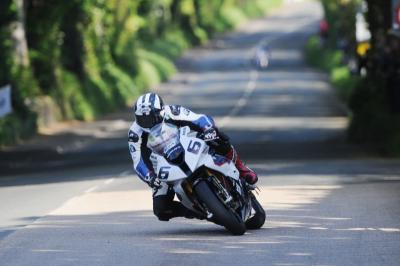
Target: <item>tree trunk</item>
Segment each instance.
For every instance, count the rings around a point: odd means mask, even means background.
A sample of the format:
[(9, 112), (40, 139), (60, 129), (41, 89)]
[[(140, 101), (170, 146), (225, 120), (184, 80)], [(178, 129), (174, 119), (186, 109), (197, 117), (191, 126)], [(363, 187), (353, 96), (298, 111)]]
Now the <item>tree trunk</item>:
[(11, 35), (13, 40), (14, 46), (14, 50), (15, 60), (17, 64), (25, 67), (29, 66), (29, 57), (25, 31), (25, 5), (24, 0), (14, 0), (16, 4), (17, 10), (17, 20), (11, 24)]

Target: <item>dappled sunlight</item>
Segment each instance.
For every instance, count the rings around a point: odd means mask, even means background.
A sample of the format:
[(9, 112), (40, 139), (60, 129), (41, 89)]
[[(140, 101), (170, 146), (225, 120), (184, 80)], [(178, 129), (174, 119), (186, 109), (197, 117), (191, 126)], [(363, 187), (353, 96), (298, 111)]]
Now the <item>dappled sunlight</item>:
[[(393, 251), (392, 242), (399, 238), (400, 228), (395, 223), (386, 222), (372, 216), (367, 220), (356, 220), (358, 213), (364, 211), (361, 201), (372, 208), (382, 207), (382, 202), (370, 201), (355, 194), (349, 193), (349, 188), (362, 190), (369, 195), (376, 192), (364, 177), (365, 168), (362, 163), (352, 162), (353, 168), (348, 165), (348, 161), (313, 162), (302, 161), (271, 162), (267, 163), (252, 164), (260, 176), (259, 186), (261, 191), (257, 197), (267, 212), (267, 219), (261, 230), (249, 230), (242, 236), (233, 236), (222, 227), (203, 220), (177, 218), (165, 223), (157, 220), (152, 211), (151, 191), (137, 180), (131, 185), (136, 188), (131, 190), (125, 186), (133, 176), (127, 176), (126, 183), (107, 189), (99, 187), (72, 199), (46, 217), (40, 219), (14, 234), (16, 238), (20, 233), (29, 232), (33, 237), (37, 234), (48, 235), (45, 242), (34, 242), (28, 251), (38, 258), (50, 258), (62, 262), (95, 263), (109, 251), (123, 256), (129, 253), (129, 257), (142, 258), (144, 249), (149, 249), (158, 254), (163, 254), (153, 263), (159, 265), (164, 258), (180, 260), (183, 264), (191, 265), (194, 259), (202, 259), (212, 255), (217, 265), (232, 257), (232, 253), (241, 252), (236, 263), (243, 264), (257, 263), (256, 259), (264, 258), (271, 265), (309, 265), (312, 260), (328, 265), (343, 265), (343, 260), (349, 259), (354, 252), (365, 252), (367, 246), (380, 247), (379, 254)], [(386, 198), (396, 200), (399, 183), (395, 180), (391, 183), (376, 183), (386, 188), (378, 191), (385, 191)], [(335, 264), (325, 256), (328, 252), (334, 254), (339, 247), (350, 249)], [(348, 185), (351, 176), (355, 181), (360, 177), (366, 184)], [(363, 244), (355, 249), (353, 245), (357, 239), (363, 239)], [(396, 162), (387, 162), (383, 165), (375, 163), (374, 167), (385, 169), (384, 165)], [(386, 175), (376, 173), (374, 177), (384, 179)], [(59, 241), (66, 235), (70, 236), (68, 242)], [(393, 170), (391, 174), (399, 180), (399, 173)], [(18, 246), (8, 246), (9, 250), (18, 250)], [(349, 204), (336, 202), (339, 197)], [(124, 246), (128, 250), (118, 249), (119, 245)], [(385, 241), (376, 242), (377, 236)], [(83, 238), (86, 245), (79, 245)]]
[(312, 253), (289, 253), (286, 255), (293, 256), (312, 256)]
[(170, 249), (172, 250), (167, 250), (166, 253), (177, 254), (208, 254), (217, 253), (213, 251), (208, 251), (196, 249)]
[(290, 60), (303, 60), (303, 54), (301, 50), (292, 50), (284, 49), (286, 50), (280, 49), (274, 49), (271, 55), (272, 64), (275, 60), (281, 60), (285, 61)]
[(338, 221), (351, 220), (351, 218), (333, 217), (326, 217), (310, 216), (292, 215), (291, 216), (279, 215), (269, 215), (269, 217), (283, 217), (288, 218), (292, 217), (309, 219), (318, 220), (329, 220)]
[(259, 201), (269, 210), (273, 210), (286, 209), (290, 210), (306, 204), (316, 204), (322, 199), (328, 196), (332, 191), (332, 190), (340, 188), (340, 186), (305, 186), (299, 185), (297, 186), (277, 186), (261, 187), (263, 193), (258, 196)]
[(57, 252), (70, 252), (69, 250), (65, 250), (49, 249), (32, 249), (31, 252), (48, 252), (52, 253)]
[[(65, 203), (59, 208), (50, 213), (52, 215), (62, 216), (63, 215), (87, 215), (100, 214), (112, 212), (137, 211), (152, 210), (151, 192), (148, 188), (143, 190), (98, 192), (85, 193), (71, 199)], [(257, 196), (261, 204), (271, 210), (283, 208), (288, 209), (292, 209), (304, 204), (314, 204), (319, 200), (327, 196), (331, 190), (341, 188), (338, 186), (311, 186), (300, 185), (296, 186), (276, 186), (260, 187), (263, 192)]]
[(297, 77), (296, 74), (288, 72), (285, 75), (284, 72), (280, 72), (280, 75), (282, 75), (282, 79), (280, 79), (275, 76), (276, 72), (272, 71), (273, 72), (264, 73), (259, 77), (258, 85), (259, 91), (270, 94), (269, 96), (280, 95), (285, 95), (293, 94), (293, 96), (310, 96), (308, 97), (314, 96), (319, 93), (330, 93), (330, 89), (329, 85), (325, 82), (321, 81), (318, 76), (310, 76), (308, 77), (297, 73)]
[(336, 229), (334, 230), (341, 231), (374, 231), (391, 232), (400, 232), (400, 227), (398, 228), (374, 228), (368, 227), (370, 228), (350, 228), (340, 229)]
[(194, 237), (189, 235), (185, 237), (174, 236), (170, 235), (172, 236), (165, 237), (155, 238), (155, 240), (164, 241), (218, 241), (219, 239), (220, 238), (211, 237), (203, 238), (205, 239)]
[(375, 179), (389, 181), (400, 181), (400, 160), (396, 159), (386, 159), (382, 160), (370, 159), (354, 159), (350, 160), (340, 159), (332, 159), (330, 160), (322, 160), (318, 161), (300, 160), (272, 161), (265, 163), (252, 163), (251, 165), (257, 172), (270, 180), (275, 177), (297, 177), (291, 181), (300, 180), (304, 180), (305, 177), (313, 178), (312, 182), (316, 185), (314, 178), (321, 177), (326, 183), (335, 178), (344, 177), (348, 179), (352, 178), (362, 182), (370, 181)]
[(152, 210), (151, 190), (147, 189), (147, 190), (105, 192), (97, 192), (87, 193), (73, 198), (66, 202), (64, 205), (50, 213), (52, 215), (89, 215), (116, 212), (133, 211)]
[[(216, 257), (215, 264), (231, 258), (233, 252), (239, 252), (243, 255), (238, 258), (238, 263), (254, 263), (253, 258), (265, 258), (270, 265), (308, 265), (305, 260), (316, 259), (323, 264), (328, 261), (325, 256), (326, 252), (319, 249), (323, 247), (334, 252), (335, 246), (348, 247), (354, 240), (363, 237), (364, 241), (372, 241), (377, 234), (385, 234), (384, 238), (388, 245), (399, 235), (400, 227), (380, 225), (372, 220), (368, 222), (369, 226), (357, 226), (353, 218), (353, 213), (345, 208), (336, 209), (334, 199), (346, 188), (341, 185), (313, 183), (312, 178), (306, 184), (298, 184), (294, 181), (281, 181), (281, 185), (270, 185), (270, 180), (265, 176), (261, 176), (259, 200), (266, 210), (267, 216), (266, 224), (259, 230), (249, 230), (242, 236), (233, 236), (222, 227), (205, 221), (190, 219), (176, 218), (167, 223), (158, 221), (151, 211), (151, 194), (148, 190), (120, 191), (118, 193), (95, 191), (87, 193), (68, 202), (50, 215), (39, 220), (14, 235), (18, 237), (18, 233), (30, 231), (32, 235), (49, 233), (47, 241), (34, 243), (29, 251), (45, 258), (53, 257), (58, 261), (94, 262), (103, 256), (105, 252), (114, 252), (123, 256), (125, 251), (119, 250), (118, 245), (128, 246), (129, 257), (141, 258), (143, 249), (151, 248), (152, 252), (163, 254), (155, 264), (160, 264), (163, 257), (179, 259), (183, 264), (191, 264), (193, 259), (211, 255)], [(322, 203), (333, 207), (329, 210), (319, 209)], [(69, 242), (60, 241), (65, 234), (69, 235)], [(86, 241), (84, 246), (75, 244), (82, 241), (81, 233)], [(115, 246), (100, 243), (105, 240), (110, 243), (119, 243)], [(338, 263), (328, 265), (343, 265), (339, 259)], [(81, 210), (74, 213), (71, 208)], [(19, 249), (10, 245), (9, 249)], [(350, 255), (346, 253), (342, 255), (346, 258)]]
[[(223, 227), (205, 220), (176, 218), (167, 222), (158, 220), (153, 212), (152, 191), (133, 172), (127, 144), (127, 131), (134, 119), (132, 109), (88, 123), (74, 122), (62, 123), (51, 129), (41, 130), (42, 138), (35, 144), (37, 149), (55, 146), (55, 151), (35, 161), (46, 166), (61, 164), (60, 174), (45, 173), (1, 181), (4, 210), (15, 212), (14, 219), (24, 225), (9, 234), (10, 227), (0, 226), (0, 259), (11, 265), (200, 265), (328, 265), (332, 266), (353, 265), (380, 265), (399, 261), (400, 226), (399, 222), (400, 160), (368, 160), (355, 152), (346, 141), (346, 130), (349, 125), (349, 113), (329, 84), (329, 75), (311, 69), (303, 63), (302, 48), (309, 34), (316, 30), (322, 9), (311, 0), (302, 8), (295, 7), (296, 0), (287, 0), (291, 3), (269, 19), (259, 19), (250, 26), (243, 25), (238, 32), (228, 34), (188, 52), (181, 58), (176, 60), (178, 72), (170, 81), (150, 90), (160, 94), (166, 104), (181, 105), (197, 113), (203, 113), (214, 117), (218, 128), (228, 135), (244, 162), (258, 173), (258, 192), (253, 191), (266, 213), (266, 222), (259, 230), (247, 230), (244, 235), (235, 236)], [(256, 49), (267, 43), (271, 56), (268, 68), (258, 69), (254, 62)], [(144, 67), (142, 72), (148, 79), (138, 79), (138, 87), (157, 80), (148, 73), (161, 70)], [(31, 208), (39, 206), (51, 201), (46, 210), (26, 214), (14, 206)], [(74, 170), (62, 162), (67, 159), (83, 164)], [(25, 155), (23, 148), (19, 151), (26, 157), (26, 163), (33, 164), (35, 153)], [(20, 167), (21, 161), (7, 157), (13, 167)], [(24, 195), (18, 204), (14, 204), (17, 195)], [(139, 56), (143, 63), (149, 63), (143, 54)], [(201, 37), (202, 32), (194, 30), (195, 37)], [(112, 67), (108, 74), (108, 80), (113, 74)]]
[(66, 122), (60, 123), (53, 127), (49, 128), (45, 128), (40, 131), (41, 134), (46, 135), (52, 135), (61, 133), (65, 134), (66, 133), (72, 133), (81, 136), (89, 136), (101, 138), (110, 136), (110, 135), (115, 137), (115, 131), (117, 130), (126, 131), (126, 128), (130, 126), (131, 122), (126, 120), (120, 119), (114, 119), (112, 120), (103, 120), (92, 122), (72, 122), (81, 125), (78, 127), (71, 127), (71, 122)]
[[(224, 126), (224, 129), (229, 130), (234, 129), (236, 130), (240, 129), (265, 131), (272, 130), (284, 130), (307, 129), (321, 129), (343, 130), (347, 128), (348, 124), (347, 118), (341, 117), (272, 117), (250, 116), (241, 116), (241, 117), (230, 118), (230, 123)], [(219, 117), (215, 118), (217, 124), (223, 119)]]
[[(221, 70), (217, 69), (209, 69), (204, 72), (190, 72), (187, 79), (182, 75), (177, 78), (176, 82), (161, 89), (165, 96), (166, 101), (177, 104), (182, 104), (196, 112), (211, 114), (219, 127), (231, 136), (234, 143), (249, 142), (243, 136), (243, 130), (251, 133), (251, 139), (255, 142), (273, 143), (277, 141), (322, 141), (344, 139), (349, 123), (346, 110), (343, 105), (339, 104), (335, 95), (330, 87), (324, 80), (323, 75), (305, 69), (301, 72), (288, 69), (273, 68), (267, 71), (259, 71), (255, 79), (251, 71), (244, 71), (233, 68)], [(285, 51), (278, 48), (277, 55), (284, 56)], [(220, 94), (228, 87), (230, 94)], [(189, 85), (194, 90), (186, 90)], [(295, 56), (296, 50), (293, 50), (292, 56)], [(197, 59), (207, 61), (203, 58)], [(263, 134), (259, 134), (262, 130)]]

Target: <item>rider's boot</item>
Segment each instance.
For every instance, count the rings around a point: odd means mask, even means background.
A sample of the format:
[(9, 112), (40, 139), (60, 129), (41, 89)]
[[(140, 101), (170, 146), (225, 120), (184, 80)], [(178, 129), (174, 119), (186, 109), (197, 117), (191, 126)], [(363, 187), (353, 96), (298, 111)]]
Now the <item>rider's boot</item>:
[(176, 218), (177, 217), (184, 217), (188, 219), (197, 219), (202, 220), (206, 218), (184, 207), (182, 203), (176, 201), (172, 201), (174, 202), (172, 203)]
[(256, 173), (252, 170), (246, 166), (244, 164), (236, 151), (233, 146), (231, 146), (231, 150), (226, 154), (226, 157), (232, 161), (233, 161), (240, 174), (240, 177), (244, 179), (247, 183), (251, 185), (255, 184), (258, 180), (258, 177)]

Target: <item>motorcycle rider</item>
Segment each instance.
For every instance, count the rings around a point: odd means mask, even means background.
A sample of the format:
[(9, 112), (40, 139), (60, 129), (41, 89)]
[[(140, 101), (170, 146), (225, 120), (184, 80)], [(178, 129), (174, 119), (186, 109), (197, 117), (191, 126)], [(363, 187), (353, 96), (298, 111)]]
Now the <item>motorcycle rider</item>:
[(165, 183), (161, 183), (160, 180), (155, 173), (150, 159), (151, 151), (147, 146), (148, 136), (151, 128), (164, 121), (175, 125), (178, 127), (188, 126), (193, 130), (197, 131), (202, 138), (220, 154), (233, 161), (240, 173), (240, 177), (250, 184), (255, 184), (258, 178), (255, 172), (244, 165), (236, 151), (230, 143), (228, 137), (217, 128), (212, 118), (203, 114), (197, 114), (181, 106), (175, 105), (164, 105), (160, 96), (154, 93), (146, 93), (138, 98), (134, 107), (134, 112), (135, 120), (130, 128), (128, 135), (128, 140), (129, 148), (133, 162), (134, 168), (139, 177), (153, 189), (153, 211), (159, 220), (166, 221), (174, 217), (199, 218), (196, 214), (186, 208), (179, 202), (173, 200), (175, 194), (172, 188)]

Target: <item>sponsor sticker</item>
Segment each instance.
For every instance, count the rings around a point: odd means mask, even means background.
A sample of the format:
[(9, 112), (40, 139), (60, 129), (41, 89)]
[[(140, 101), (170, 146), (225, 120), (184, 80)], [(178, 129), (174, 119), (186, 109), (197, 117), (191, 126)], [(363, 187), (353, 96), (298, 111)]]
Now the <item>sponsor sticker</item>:
[(129, 145), (129, 149), (131, 153), (134, 153), (136, 150), (134, 146), (135, 145)]

